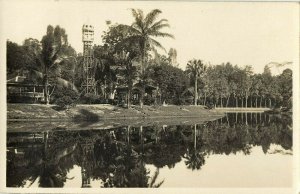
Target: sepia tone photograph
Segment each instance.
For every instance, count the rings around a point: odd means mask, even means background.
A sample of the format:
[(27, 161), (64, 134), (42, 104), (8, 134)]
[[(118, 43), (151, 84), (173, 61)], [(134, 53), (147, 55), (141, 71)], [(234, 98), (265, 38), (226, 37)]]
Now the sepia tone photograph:
[(1, 48), (1, 92), (3, 96), (1, 147), (3, 147), (1, 176), (5, 192), (32, 192), (51, 191), (66, 192), (125, 192), (113, 188), (160, 188), (154, 192), (163, 193), (170, 191), (189, 191), (200, 194), (201, 189), (221, 192), (230, 189), (242, 189), (239, 193), (247, 192), (254, 193), (296, 193), (299, 183), (299, 171), (295, 164), (299, 156), (298, 144), (295, 140), (295, 115), (298, 108), (299, 88), (299, 45), (299, 2), (245, 2), (149, 1), (37, 1), (8, 1), (4, 0), (0, 2)]

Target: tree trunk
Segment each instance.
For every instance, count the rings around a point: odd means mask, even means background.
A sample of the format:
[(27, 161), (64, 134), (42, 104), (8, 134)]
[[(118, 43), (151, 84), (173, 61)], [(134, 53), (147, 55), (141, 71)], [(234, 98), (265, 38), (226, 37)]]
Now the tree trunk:
[(255, 105), (257, 109), (257, 98), (256, 96)]
[(198, 94), (197, 89), (198, 85), (197, 87), (197, 77), (198, 79), (197, 73), (195, 77), (194, 90), (194, 105), (197, 105)]
[(45, 67), (44, 80), (44, 94), (45, 102), (48, 106), (49, 104), (49, 91), (48, 86), (49, 82), (48, 77), (48, 71), (47, 67)]
[(227, 125), (230, 126), (229, 119), (228, 118), (228, 114), (226, 114)]
[(127, 143), (129, 146), (130, 142), (130, 124), (127, 128)]
[(261, 118), (261, 114), (263, 113), (259, 113), (259, 123), (261, 124), (262, 123)]
[(238, 107), (238, 98), (236, 97), (235, 96), (236, 100), (236, 107)]
[(262, 106), (262, 97), (260, 97), (260, 109)]
[(256, 117), (255, 116), (255, 122), (257, 128), (257, 122), (258, 118), (257, 117), (258, 117), (257, 113), (255, 113)]
[(140, 107), (141, 108), (143, 108), (143, 98), (144, 94), (142, 93), (141, 93), (139, 101)]
[(243, 125), (244, 119), (244, 115), (242, 111), (241, 116), (241, 121)]
[(47, 132), (44, 132), (44, 139), (43, 137), (44, 146), (43, 159), (46, 159), (47, 150), (48, 146), (48, 143), (49, 131), (45, 131)]
[(271, 109), (272, 105), (272, 101), (270, 97), (269, 99), (269, 106)]
[(266, 102), (266, 98), (264, 101), (264, 106), (267, 107)]
[(103, 88), (104, 99), (107, 100), (107, 97), (106, 86), (107, 88), (106, 83), (106, 78), (104, 81), (104, 90)]
[(245, 108), (249, 107), (248, 106), (248, 101), (247, 103), (248, 99), (248, 96), (246, 94), (245, 101)]
[(230, 94), (227, 99), (226, 106), (227, 108), (229, 104)]
[(221, 107), (223, 107), (223, 105), (222, 96), (220, 99), (221, 103)]
[(204, 94), (205, 97), (204, 98), (204, 107), (206, 104), (206, 91)]
[(196, 145), (197, 141), (197, 133), (196, 135), (197, 130), (197, 126), (195, 123), (194, 128), (194, 148), (196, 151), (197, 143)]
[[(141, 69), (142, 73), (142, 77), (144, 77), (145, 71), (145, 64), (146, 48), (146, 41), (145, 39), (142, 45), (143, 48), (141, 49), (142, 53), (142, 65)], [(145, 80), (141, 80), (142, 82), (141, 81), (142, 85), (142, 91), (140, 92), (141, 94), (139, 101), (140, 101), (140, 107), (143, 108), (144, 101), (145, 87)]]
[(127, 108), (129, 109), (131, 106), (131, 89), (132, 91), (131, 86), (128, 86), (128, 90), (127, 101)]
[(243, 96), (241, 99), (241, 107), (244, 108)]
[(214, 97), (214, 106), (216, 109), (218, 99), (215, 99)]

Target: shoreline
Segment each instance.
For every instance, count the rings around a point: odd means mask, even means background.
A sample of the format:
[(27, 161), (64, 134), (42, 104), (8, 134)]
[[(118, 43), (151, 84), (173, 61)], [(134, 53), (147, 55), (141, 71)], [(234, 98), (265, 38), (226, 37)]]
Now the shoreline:
[[(222, 109), (206, 109), (202, 106), (186, 105), (178, 106), (174, 105), (162, 106), (144, 106), (142, 110), (139, 106), (133, 106), (129, 109), (106, 104), (86, 105), (78, 105), (68, 110), (57, 111), (53, 105), (31, 104), (7, 104), (7, 132), (25, 132), (55, 130), (92, 130), (107, 129), (128, 126), (136, 127), (141, 126), (145, 126), (182, 125), (188, 125), (201, 124), (219, 119), (225, 116), (227, 112)], [(249, 110), (245, 110), (244, 113), (250, 112)]]
[(53, 109), (53, 106), (24, 104), (7, 104), (7, 132), (27, 132), (40, 131), (75, 130), (93, 130), (108, 129), (127, 126), (137, 127), (140, 126), (145, 126), (182, 125), (189, 125), (200, 124), (219, 119), (225, 116), (225, 113), (213, 110), (208, 110), (201, 106), (158, 106), (159, 107), (146, 106), (142, 109), (138, 107), (133, 107), (129, 109), (122, 108), (110, 105), (79, 105), (67, 111), (57, 111)]
[(67, 110), (57, 110), (55, 106), (51, 105), (33, 104), (7, 104), (7, 121), (57, 121), (86, 121), (109, 120), (127, 119), (131, 120), (138, 119), (153, 119), (176, 118), (190, 118), (209, 117), (213, 116), (220, 117), (226, 114), (222, 111), (205, 109), (203, 106), (184, 105), (180, 106), (173, 105), (163, 106), (144, 106), (142, 109), (138, 106), (133, 106), (129, 109), (106, 104), (84, 105), (78, 105)]

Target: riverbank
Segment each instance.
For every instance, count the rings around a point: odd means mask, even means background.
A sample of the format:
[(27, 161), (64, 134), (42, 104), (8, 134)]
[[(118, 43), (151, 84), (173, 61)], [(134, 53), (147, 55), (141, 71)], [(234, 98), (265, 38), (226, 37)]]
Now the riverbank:
[(208, 110), (201, 106), (155, 106), (144, 106), (142, 110), (139, 106), (133, 106), (129, 109), (105, 104), (97, 105), (78, 105), (68, 110), (59, 110), (54, 106), (50, 106), (38, 104), (8, 104), (7, 109), (7, 131), (12, 132), (48, 131), (49, 130), (83, 130), (106, 129), (127, 126), (137, 127), (138, 126), (150, 126), (154, 125), (158, 126), (171, 125), (188, 125), (201, 124), (205, 122), (218, 119), (224, 116), (224, 113), (214, 110)]
[(225, 108), (227, 107), (220, 108), (222, 107), (218, 107), (214, 109), (217, 111), (219, 111), (229, 113), (245, 112), (263, 112), (271, 110), (270, 108), (262, 108), (264, 107), (258, 108), (260, 107), (256, 108), (254, 107), (250, 108), (250, 107), (247, 108), (243, 107), (245, 108), (237, 107), (233, 107)]
[(56, 106), (51, 105), (33, 104), (7, 104), (7, 121), (39, 121), (43, 120), (47, 121), (49, 120), (56, 121), (54, 120), (75, 121), (97, 121), (111, 119), (135, 119), (152, 118), (150, 119), (168, 118), (189, 117), (206, 119), (210, 120), (215, 117), (215, 118), (219, 118), (225, 114), (221, 111), (213, 110), (208, 110), (201, 106), (176, 106), (172, 105), (166, 106), (144, 106), (142, 109), (138, 106), (133, 106), (129, 109), (106, 104), (88, 105), (78, 105), (68, 110), (58, 110)]

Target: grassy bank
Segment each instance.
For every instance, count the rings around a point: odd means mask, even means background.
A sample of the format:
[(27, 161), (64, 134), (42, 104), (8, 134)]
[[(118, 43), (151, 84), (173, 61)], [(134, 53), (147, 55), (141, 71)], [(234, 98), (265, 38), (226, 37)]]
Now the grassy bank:
[(224, 107), (222, 108), (218, 107), (214, 110), (230, 113), (231, 112), (235, 113), (238, 112), (262, 112), (267, 111), (272, 109), (268, 108), (260, 108), (258, 107), (259, 108), (252, 107), (254, 108), (247, 107), (249, 108), (234, 107), (230, 107), (228, 108)]
[(215, 117), (217, 118), (223, 115), (223, 113), (215, 110), (209, 110), (205, 109), (201, 106), (155, 106), (145, 106), (141, 109), (139, 106), (134, 106), (129, 109), (108, 105), (103, 104), (99, 105), (78, 105), (68, 110), (59, 110), (54, 106), (50, 106), (38, 104), (8, 104), (7, 109), (7, 118), (9, 121), (16, 120), (61, 120), (84, 121), (93, 121), (109, 119), (133, 119), (150, 118), (154, 119), (161, 118), (187, 117), (202, 118), (208, 118)]
[(159, 107), (145, 106), (142, 110), (139, 106), (134, 106), (129, 109), (108, 105), (79, 105), (68, 110), (57, 110), (55, 106), (49, 106), (37, 104), (8, 104), (7, 113), (8, 124), (7, 129), (10, 132), (42, 131), (53, 130), (79, 130), (104, 129), (127, 126), (137, 127), (138, 126), (150, 126), (154, 125), (158, 126), (169, 125), (187, 125), (200, 124), (208, 121), (217, 119), (224, 116), (224, 113), (213, 110), (207, 110), (200, 106), (157, 106)]

